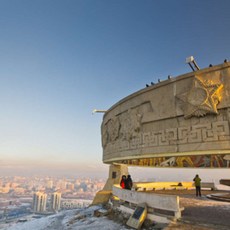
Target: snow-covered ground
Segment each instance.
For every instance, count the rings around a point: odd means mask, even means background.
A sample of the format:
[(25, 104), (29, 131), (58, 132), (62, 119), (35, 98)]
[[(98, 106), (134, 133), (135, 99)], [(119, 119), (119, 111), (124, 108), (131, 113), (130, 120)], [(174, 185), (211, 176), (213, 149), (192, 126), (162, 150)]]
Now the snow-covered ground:
[[(23, 223), (15, 221), (10, 223), (0, 223), (0, 229), (5, 230), (68, 230), (72, 229), (83, 230), (124, 230), (131, 229), (123, 225), (108, 219), (107, 217), (95, 217), (93, 212), (101, 208), (101, 206), (91, 206), (91, 207), (79, 209), (69, 210), (65, 210), (58, 213), (54, 215), (43, 217), (39, 219), (31, 219), (27, 217), (28, 221)], [(188, 208), (191, 207), (198, 208), (202, 211), (202, 207), (213, 207), (213, 212), (220, 212), (222, 209), (223, 213), (229, 214), (230, 209), (230, 202), (217, 202), (213, 200), (210, 200), (203, 196), (202, 199), (194, 198), (185, 198), (181, 197), (180, 201), (182, 205), (183, 203), (188, 215), (190, 211), (194, 214), (195, 213)], [(217, 185), (218, 189), (223, 190), (229, 191), (229, 186)], [(184, 228), (178, 225), (178, 228), (187, 229), (187, 226)], [(176, 229), (175, 226), (171, 229)]]
[(12, 223), (8, 224), (0, 225), (0, 229), (7, 230), (65, 230), (70, 229), (85, 230), (118, 230), (116, 229), (124, 230), (129, 229), (124, 226), (109, 219), (105, 217), (96, 217), (93, 215), (95, 210), (100, 209), (100, 206), (93, 206), (88, 208), (71, 210), (67, 211), (63, 211), (55, 215), (45, 217), (38, 219), (34, 219), (30, 221), (22, 223)]

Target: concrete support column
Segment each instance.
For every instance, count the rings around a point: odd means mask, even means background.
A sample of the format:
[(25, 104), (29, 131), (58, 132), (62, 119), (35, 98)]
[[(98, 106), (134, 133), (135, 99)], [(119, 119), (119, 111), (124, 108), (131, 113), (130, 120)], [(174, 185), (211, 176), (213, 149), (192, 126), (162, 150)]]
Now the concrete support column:
[(127, 165), (121, 164), (111, 164), (109, 170), (109, 176), (105, 185), (103, 189), (104, 190), (112, 190), (113, 185), (115, 184), (119, 184), (121, 179), (122, 175), (128, 175), (128, 169)]
[(107, 203), (109, 199), (112, 194), (112, 188), (114, 184), (119, 184), (121, 179), (122, 175), (128, 175), (128, 169), (127, 165), (119, 164), (111, 164), (109, 170), (109, 175), (103, 190), (99, 191), (95, 196), (92, 205)]

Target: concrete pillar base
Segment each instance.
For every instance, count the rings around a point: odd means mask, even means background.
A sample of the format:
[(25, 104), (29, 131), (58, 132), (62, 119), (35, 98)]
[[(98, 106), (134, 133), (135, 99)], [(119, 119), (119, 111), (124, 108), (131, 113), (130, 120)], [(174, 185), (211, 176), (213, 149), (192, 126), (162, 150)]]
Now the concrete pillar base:
[(104, 187), (101, 191), (97, 192), (92, 203), (92, 205), (103, 204), (108, 202), (112, 194), (112, 188), (114, 184), (119, 184), (121, 179), (122, 175), (128, 175), (128, 169), (127, 165), (115, 164), (111, 164), (109, 170), (109, 176)]

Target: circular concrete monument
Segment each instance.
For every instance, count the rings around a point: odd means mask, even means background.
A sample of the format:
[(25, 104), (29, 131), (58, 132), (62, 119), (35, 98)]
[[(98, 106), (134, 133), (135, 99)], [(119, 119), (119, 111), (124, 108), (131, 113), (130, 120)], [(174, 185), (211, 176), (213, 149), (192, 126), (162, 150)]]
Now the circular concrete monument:
[(102, 143), (103, 149), (103, 162), (110, 165), (109, 176), (103, 189), (97, 193), (92, 204), (107, 203), (111, 196), (114, 183), (119, 185), (122, 175), (128, 175), (128, 166), (163, 167), (222, 168), (230, 168), (230, 62), (225, 61), (223, 64), (200, 70), (196, 65), (196, 71), (189, 73), (154, 84), (130, 95), (117, 103), (105, 112), (101, 128)]
[(172, 167), (185, 167), (226, 168), (230, 168), (230, 62), (224, 62), (223, 64), (196, 71), (163, 81), (145, 88), (126, 97), (111, 107), (104, 115), (101, 128), (103, 152), (103, 162), (107, 164), (123, 164), (129, 166)]

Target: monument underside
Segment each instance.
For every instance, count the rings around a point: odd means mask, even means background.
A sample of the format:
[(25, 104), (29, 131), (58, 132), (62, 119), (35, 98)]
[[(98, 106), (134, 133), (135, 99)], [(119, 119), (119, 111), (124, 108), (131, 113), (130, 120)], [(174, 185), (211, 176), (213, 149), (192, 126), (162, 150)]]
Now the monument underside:
[(169, 79), (141, 90), (123, 99), (109, 109), (105, 114), (103, 120), (102, 129), (103, 163), (120, 163), (130, 165), (157, 167), (193, 167), (230, 168), (230, 158), (230, 62), (220, 65), (208, 68)]

